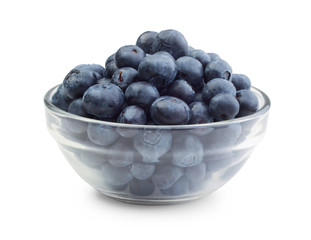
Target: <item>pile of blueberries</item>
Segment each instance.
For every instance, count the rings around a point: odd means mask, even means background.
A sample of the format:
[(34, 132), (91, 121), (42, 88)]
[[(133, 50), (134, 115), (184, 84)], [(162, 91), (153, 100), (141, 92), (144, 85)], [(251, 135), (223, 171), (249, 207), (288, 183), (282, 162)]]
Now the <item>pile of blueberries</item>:
[(57, 107), (72, 114), (94, 119), (120, 123), (146, 125), (160, 125), (150, 129), (142, 127), (130, 128), (121, 124), (113, 128), (108, 123), (75, 121), (65, 118), (60, 129), (68, 140), (74, 138), (72, 142), (80, 141), (84, 148), (75, 148), (64, 145), (83, 165), (101, 172), (105, 188), (112, 192), (118, 191), (122, 193), (127, 192), (136, 196), (182, 196), (203, 190), (206, 183), (220, 172), (219, 179), (221, 184), (229, 179), (242, 167), (250, 151), (247, 149), (237, 150), (233, 147), (241, 143), (248, 133), (247, 122), (242, 124), (236, 123), (225, 126), (216, 126), (190, 130), (184, 129), (172, 130), (162, 129), (161, 125), (178, 125), (211, 123), (246, 116), (256, 112), (258, 108), (258, 98), (250, 89), (251, 83), (248, 77), (242, 74), (234, 74), (229, 64), (214, 53), (209, 53), (190, 47), (182, 34), (175, 30), (165, 30), (160, 32), (146, 31), (139, 36), (135, 45), (128, 45), (120, 48), (106, 60), (105, 67), (98, 64), (84, 64), (74, 67), (66, 76), (52, 98), (52, 103)]
[(127, 45), (120, 48), (106, 60), (105, 67), (98, 64), (82, 64), (75, 67), (68, 73), (52, 98), (52, 103), (59, 108), (70, 113), (89, 118), (119, 123), (147, 125), (171, 125), (200, 124), (226, 120), (249, 115), (257, 111), (258, 105), (258, 100), (255, 94), (250, 90), (251, 82), (246, 75), (232, 73), (232, 67), (215, 53), (209, 53), (190, 47), (182, 34), (175, 30), (165, 30), (160, 32), (148, 31), (143, 33), (139, 36), (135, 45)]

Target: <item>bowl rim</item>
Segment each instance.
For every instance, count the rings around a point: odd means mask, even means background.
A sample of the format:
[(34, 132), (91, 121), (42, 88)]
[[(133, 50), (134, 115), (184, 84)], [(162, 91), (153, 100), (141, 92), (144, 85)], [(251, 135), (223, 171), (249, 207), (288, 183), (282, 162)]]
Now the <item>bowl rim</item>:
[(252, 86), (251, 90), (262, 97), (264, 101), (263, 105), (254, 113), (250, 115), (233, 119), (216, 122), (200, 124), (175, 125), (152, 125), (130, 124), (120, 123), (94, 119), (80, 116), (67, 112), (59, 108), (52, 104), (51, 99), (52, 99), (52, 95), (57, 89), (61, 84), (58, 84), (47, 91), (44, 97), (44, 103), (46, 108), (55, 114), (59, 116), (73, 119), (79, 121), (90, 123), (105, 125), (113, 127), (126, 128), (144, 129), (144, 130), (148, 129), (152, 130), (153, 129), (169, 129), (167, 130), (176, 129), (191, 129), (211, 127), (219, 127), (243, 122), (252, 120), (268, 114), (271, 106), (271, 102), (269, 97), (264, 92), (257, 88)]

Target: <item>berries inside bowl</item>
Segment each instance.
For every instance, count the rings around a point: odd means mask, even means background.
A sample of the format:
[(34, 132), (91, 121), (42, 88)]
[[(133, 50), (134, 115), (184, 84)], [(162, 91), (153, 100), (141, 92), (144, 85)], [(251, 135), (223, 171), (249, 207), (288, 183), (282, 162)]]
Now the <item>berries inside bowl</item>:
[(66, 75), (62, 83), (48, 91), (45, 96), (46, 116), (48, 129), (59, 145), (66, 158), (77, 173), (94, 188), (108, 196), (121, 201), (145, 204), (165, 204), (193, 200), (210, 194), (231, 179), (245, 163), (254, 148), (262, 138), (266, 129), (270, 103), (269, 99), (262, 91), (251, 86), (251, 81), (246, 75), (234, 73), (230, 65), (214, 53), (208, 53), (190, 47), (182, 34), (175, 30), (165, 30), (158, 33), (151, 31), (145, 32), (138, 37), (136, 44), (123, 46), (107, 58), (104, 66), (97, 64), (82, 64), (75, 67)]

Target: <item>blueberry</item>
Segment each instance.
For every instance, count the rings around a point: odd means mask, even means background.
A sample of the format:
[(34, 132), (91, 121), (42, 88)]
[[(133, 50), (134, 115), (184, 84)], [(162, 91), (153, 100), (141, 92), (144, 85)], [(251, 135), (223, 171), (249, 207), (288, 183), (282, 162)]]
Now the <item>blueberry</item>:
[(135, 158), (135, 150), (133, 146), (132, 142), (124, 138), (119, 138), (118, 140), (111, 145), (103, 149), (105, 157), (109, 163), (113, 166), (118, 167), (124, 167), (129, 166), (134, 162)]
[(223, 170), (229, 168), (232, 164), (232, 152), (228, 151), (227, 152), (223, 150), (221, 153), (219, 153), (212, 155), (208, 155), (204, 160), (208, 171), (215, 172)]
[(156, 187), (160, 189), (166, 189), (171, 187), (184, 173), (184, 169), (182, 169), (182, 168), (170, 165), (157, 165), (156, 169), (152, 177), (152, 180)]
[(192, 87), (187, 81), (183, 80), (175, 80), (174, 82), (169, 85), (167, 91), (167, 95), (168, 95), (179, 98), (188, 104), (194, 102), (195, 98), (195, 92)]
[(107, 58), (105, 63), (105, 67), (107, 67), (108, 64), (115, 61), (115, 53), (112, 54)]
[(198, 183), (204, 181), (206, 172), (206, 165), (203, 163), (201, 163), (195, 166), (189, 167), (185, 169), (185, 175), (190, 181), (194, 183)]
[(109, 78), (102, 78), (98, 80), (97, 79), (97, 84), (103, 84), (106, 83), (104, 84), (111, 83), (112, 80)]
[(221, 180), (229, 181), (227, 180), (229, 180), (236, 175), (237, 172), (243, 167), (247, 160), (248, 159), (244, 160), (234, 165), (229, 168), (222, 174), (220, 178), (221, 178)]
[(152, 52), (154, 53), (160, 51), (164, 51), (168, 52), (176, 59), (183, 56), (187, 55), (188, 51), (188, 44), (184, 36), (179, 32), (175, 30), (169, 29), (171, 30), (166, 30), (159, 32), (154, 41), (152, 47)]
[(145, 180), (151, 177), (153, 174), (155, 170), (155, 165), (144, 163), (138, 162), (131, 164), (130, 170), (134, 177), (139, 180)]
[(230, 65), (225, 61), (221, 59), (219, 59), (209, 63), (205, 68), (204, 73), (204, 79), (206, 83), (215, 78), (222, 78), (230, 81), (232, 77), (232, 69)]
[(211, 57), (207, 53), (202, 50), (196, 49), (191, 52), (189, 56), (198, 60), (202, 65), (204, 69), (212, 60)]
[(66, 94), (64, 90), (63, 85), (60, 85), (57, 89), (57, 90), (52, 97), (51, 101), (53, 105), (54, 105), (59, 108), (65, 111), (68, 111), (68, 108), (69, 106), (72, 101)]
[(221, 93), (225, 93), (230, 94), (233, 96), (237, 95), (236, 94), (236, 90), (232, 82), (226, 80), (221, 78), (217, 78), (213, 79), (207, 83), (205, 85), (202, 91), (202, 100), (207, 104), (209, 104), (210, 100), (215, 96)]
[(174, 139), (172, 150), (173, 155), (172, 162), (175, 165), (181, 167), (189, 167), (197, 165), (201, 163), (203, 159), (203, 145), (199, 138), (195, 135), (187, 134)]
[(115, 61), (112, 61), (108, 63), (106, 67), (106, 72), (105, 77), (107, 78), (111, 78), (116, 70), (118, 70), (118, 68)]
[(142, 180), (133, 179), (129, 184), (129, 191), (134, 195), (142, 196), (146, 196), (150, 195), (154, 192), (155, 188), (154, 184), (153, 183), (150, 179), (141, 181)]
[(83, 105), (85, 109), (89, 114), (94, 115), (101, 118), (113, 118), (118, 115), (121, 109), (124, 102), (124, 94), (122, 90), (117, 86), (113, 84), (108, 83), (106, 84), (97, 84), (88, 88), (88, 89), (83, 96)]
[(143, 33), (137, 38), (136, 45), (141, 48), (144, 52), (150, 54), (152, 52), (151, 48), (154, 41), (158, 33), (153, 31), (147, 31)]
[(134, 45), (127, 45), (118, 49), (118, 50), (115, 54), (115, 61), (118, 68), (129, 67), (136, 69), (137, 69), (140, 63), (145, 56), (145, 52), (139, 47)]
[(214, 53), (207, 53), (211, 59), (211, 61), (219, 60), (220, 58), (220, 56), (218, 54)]
[(196, 91), (195, 94), (195, 101), (203, 102), (202, 95), (202, 90), (200, 91)]
[(118, 123), (135, 124), (142, 124), (142, 125), (146, 124), (146, 115), (144, 110), (140, 107), (136, 105), (131, 105), (122, 110), (117, 120)]
[(110, 145), (114, 143), (118, 140), (119, 136), (117, 132), (111, 127), (103, 124), (93, 123), (89, 123), (87, 130), (87, 133), (90, 140), (94, 143), (99, 145), (106, 146)]
[[(87, 122), (85, 122), (78, 120), (67, 118), (69, 119), (64, 119), (66, 125), (69, 130), (75, 133), (82, 133), (86, 132), (87, 126), (88, 126)], [(80, 98), (73, 100), (71, 104), (69, 105), (68, 112), (76, 115), (89, 118), (91, 117), (85, 110), (83, 106), (82, 99), (83, 98)]]
[(209, 104), (209, 110), (210, 114), (214, 117), (214, 120), (219, 121), (232, 119), (238, 114), (239, 110), (239, 104), (235, 97), (230, 94), (219, 94), (212, 98)]
[(250, 80), (246, 75), (242, 74), (232, 74), (232, 82), (234, 85), (237, 91), (245, 89), (246, 90), (250, 90), (251, 85), (251, 81)]
[(134, 68), (128, 67), (122, 67), (124, 68), (119, 68), (119, 69), (115, 71), (112, 77), (112, 83), (117, 84), (115, 85), (119, 86), (124, 92), (128, 86), (137, 80), (138, 75), (136, 70)]
[(208, 123), (213, 122), (213, 118), (210, 116), (208, 108), (208, 107), (209, 106), (202, 102), (196, 101), (189, 105), (190, 111), (190, 119), (188, 123), (189, 124), (197, 124)]
[(125, 98), (126, 102), (130, 105), (137, 105), (143, 108), (147, 111), (149, 111), (151, 105), (156, 99), (160, 97), (159, 90), (151, 84), (147, 82), (139, 81), (141, 82), (136, 82), (129, 85), (125, 92)]
[(86, 165), (93, 168), (97, 168), (104, 164), (106, 162), (105, 157), (101, 154), (90, 151), (84, 150), (85, 151), (81, 151), (80, 158), (81, 162)]
[(69, 98), (74, 99), (82, 97), (85, 91), (91, 86), (97, 83), (98, 78), (94, 71), (91, 71), (86, 69), (80, 68), (82, 69), (74, 69), (72, 70), (68, 73), (63, 81), (63, 87), (65, 92)]
[(133, 140), (133, 144), (136, 150), (140, 153), (143, 158), (143, 160), (141, 161), (148, 163), (159, 162), (159, 158), (163, 155), (170, 150), (172, 143), (172, 136), (170, 132), (161, 130), (160, 129), (156, 129), (154, 130), (145, 130), (140, 134), (136, 135)]
[(188, 56), (190, 56), (192, 51), (196, 50), (192, 47), (188, 45), (187, 57)]
[(254, 92), (253, 92), (249, 90), (238, 90), (236, 94), (236, 98), (240, 106), (239, 111), (237, 117), (240, 117), (247, 116), (256, 112), (259, 104), (258, 99)]
[(164, 195), (171, 196), (179, 196), (187, 194), (189, 191), (190, 186), (190, 182), (187, 177), (183, 176), (182, 176), (169, 188), (165, 189), (161, 189), (161, 193)]
[(148, 82), (152, 84), (159, 89), (164, 88), (170, 84), (175, 78), (177, 71), (176, 65), (174, 60), (170, 57), (164, 54), (156, 54), (147, 57), (143, 59), (138, 68), (138, 75), (140, 80)]
[(134, 178), (130, 171), (128, 167), (114, 167), (107, 163), (102, 166), (103, 179), (104, 177), (105, 181), (105, 182), (111, 185), (120, 186), (129, 183)]
[(95, 72), (95, 74), (97, 77), (97, 79), (103, 78), (105, 75), (105, 68), (102, 66), (98, 64), (81, 64), (77, 66), (73, 69), (77, 69), (82, 70), (82, 69), (91, 71)]
[(152, 105), (151, 104), (150, 114), (153, 121), (158, 124), (163, 125), (180, 125), (187, 124), (190, 118), (190, 110), (187, 104), (183, 101), (182, 100), (175, 97), (169, 96), (163, 96), (154, 101)]
[(190, 83), (193, 88), (197, 89), (201, 87), (202, 86), (203, 72), (203, 67), (201, 63), (196, 59), (192, 57), (186, 56), (182, 57), (181, 57), (176, 60), (177, 70), (177, 76), (175, 76), (179, 79), (183, 79)]
[(163, 55), (168, 57), (171, 58), (175, 63), (175, 58), (169, 53), (165, 51), (161, 51), (154, 53), (152, 56), (162, 55), (163, 57)]

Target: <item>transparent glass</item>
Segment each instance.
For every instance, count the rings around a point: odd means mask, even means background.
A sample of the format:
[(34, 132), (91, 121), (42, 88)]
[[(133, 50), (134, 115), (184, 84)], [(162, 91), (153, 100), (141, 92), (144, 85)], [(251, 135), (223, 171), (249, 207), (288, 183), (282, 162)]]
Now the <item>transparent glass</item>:
[(98, 191), (114, 199), (126, 202), (142, 204), (168, 204), (194, 200), (208, 195), (222, 186), (236, 174), (246, 162), (255, 147), (263, 137), (266, 129), (270, 105), (270, 101), (266, 94), (255, 88), (250, 89), (257, 95), (259, 102), (259, 111), (249, 116), (226, 121), (195, 125), (179, 125), (169, 126), (121, 124), (91, 119), (74, 115), (57, 108), (51, 103), (51, 99), (58, 85), (47, 92), (44, 98), (47, 126), (50, 133), (55, 139), (67, 160), (78, 175)]

